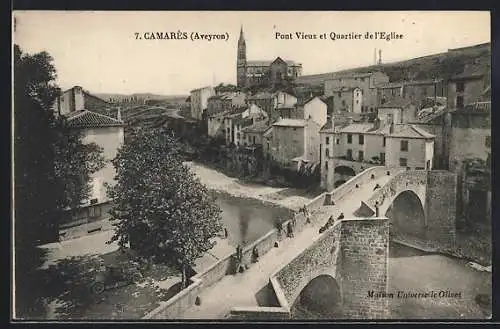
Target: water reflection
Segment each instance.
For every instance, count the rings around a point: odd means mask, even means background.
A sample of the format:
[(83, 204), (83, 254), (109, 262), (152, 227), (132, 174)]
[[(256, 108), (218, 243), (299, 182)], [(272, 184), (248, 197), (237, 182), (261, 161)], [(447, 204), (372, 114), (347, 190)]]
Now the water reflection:
[(219, 192), (214, 192), (217, 199), (216, 202), (222, 210), (222, 225), (227, 229), (229, 234), (228, 238), (233, 245), (241, 244), (246, 246), (264, 235), (274, 228), (277, 222), (282, 221), (290, 217), (292, 211), (288, 209), (262, 202), (258, 200), (235, 197)]

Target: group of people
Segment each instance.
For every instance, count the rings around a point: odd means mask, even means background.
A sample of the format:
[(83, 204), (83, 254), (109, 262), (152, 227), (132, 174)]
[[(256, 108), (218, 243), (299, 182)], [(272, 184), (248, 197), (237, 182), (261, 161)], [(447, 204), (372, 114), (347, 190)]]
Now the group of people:
[(337, 218), (338, 219), (334, 219), (333, 215), (329, 217), (329, 218), (326, 224), (319, 229), (319, 232), (320, 234), (327, 230), (327, 229), (333, 225), (336, 220), (339, 220), (344, 219), (344, 215), (342, 211)]

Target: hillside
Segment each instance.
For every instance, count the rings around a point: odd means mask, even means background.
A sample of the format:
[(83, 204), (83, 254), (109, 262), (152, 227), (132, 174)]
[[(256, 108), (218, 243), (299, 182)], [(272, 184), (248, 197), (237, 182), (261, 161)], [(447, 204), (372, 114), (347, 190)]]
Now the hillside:
[(299, 77), (296, 82), (300, 84), (318, 85), (335, 76), (353, 73), (363, 73), (375, 71), (381, 71), (387, 74), (391, 82), (406, 80), (423, 80), (437, 78), (447, 79), (456, 74), (462, 73), (467, 64), (474, 64), (477, 60), (481, 60), (482, 62), (491, 61), (491, 43), (487, 43), (468, 47), (454, 49), (450, 49), (446, 52), (402, 61), (349, 69), (340, 71), (313, 75), (307, 75)]

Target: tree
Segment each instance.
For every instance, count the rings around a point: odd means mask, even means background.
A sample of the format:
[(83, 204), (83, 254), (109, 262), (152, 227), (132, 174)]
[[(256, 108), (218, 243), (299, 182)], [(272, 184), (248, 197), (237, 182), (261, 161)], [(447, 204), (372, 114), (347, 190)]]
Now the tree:
[(36, 245), (46, 242), (52, 242), (58, 239), (58, 223), (67, 207), (80, 204), (81, 200), (88, 196), (90, 175), (102, 166), (102, 159), (99, 148), (95, 145), (83, 145), (77, 132), (67, 135), (68, 130), (64, 125), (64, 119), (55, 117), (51, 108), (60, 90), (55, 83), (56, 71), (50, 55), (45, 51), (33, 55), (23, 54), (19, 46), (14, 45), (14, 183), (15, 193), (14, 215), (15, 239), (15, 266), (16, 281), (23, 284), (16, 284), (16, 310), (22, 315), (33, 299), (33, 288), (38, 288), (30, 276), (34, 274), (41, 260), (37, 258)]
[(113, 162), (117, 173), (117, 184), (109, 189), (109, 194), (114, 201), (111, 213), (115, 233), (110, 242), (117, 241), (122, 247), (129, 243), (140, 257), (161, 261), (172, 261), (182, 270), (182, 283), (185, 288), (187, 281), (186, 272), (189, 266), (193, 266), (196, 259), (215, 245), (212, 239), (221, 230), (220, 221), (221, 210), (216, 204), (214, 199), (186, 165), (182, 164), (177, 142), (162, 129), (155, 129), (147, 132), (140, 130), (135, 131), (132, 139), (119, 150), (117, 157)]
[(239, 91), (239, 88), (236, 86), (237, 85), (220, 83), (220, 84), (215, 87), (214, 88), (217, 94), (227, 92), (235, 92)]

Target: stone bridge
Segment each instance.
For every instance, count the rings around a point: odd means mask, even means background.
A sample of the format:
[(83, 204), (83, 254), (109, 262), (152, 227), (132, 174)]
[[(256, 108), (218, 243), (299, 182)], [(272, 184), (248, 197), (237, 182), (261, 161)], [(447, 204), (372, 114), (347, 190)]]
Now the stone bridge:
[(387, 291), (387, 274), (389, 239), (389, 228), (387, 218), (368, 218), (338, 221), (327, 233), (319, 237), (312, 245), (273, 276), (276, 281), (273, 286), (277, 295), (282, 294), (284, 301), (282, 307), (286, 309), (291, 315), (301, 311), (302, 305), (306, 305), (315, 312), (317, 318), (341, 319), (368, 319), (387, 318), (388, 314), (387, 299), (368, 297), (369, 292), (381, 293)]
[(359, 217), (382, 216), (390, 218), (391, 222), (391, 232), (393, 236), (410, 236), (416, 239), (427, 241), (446, 247), (453, 247), (455, 240), (456, 176), (448, 171), (411, 170), (398, 173), (385, 185), (374, 191), (373, 195), (367, 200), (361, 203), (360, 207), (354, 214)]
[[(145, 317), (149, 319), (214, 319), (227, 317), (246, 320), (269, 320), (297, 318), (360, 319), (380, 319), (389, 317), (388, 298), (376, 298), (387, 292), (387, 273), (389, 258), (389, 241), (394, 232), (413, 236), (424, 242), (433, 241), (445, 246), (453, 244), (455, 236), (455, 213), (456, 179), (455, 174), (444, 171), (406, 171), (401, 168), (373, 167), (365, 170), (331, 192), (323, 193), (306, 206), (312, 215), (309, 222), (301, 213), (289, 220), (296, 221), (295, 237), (288, 238), (274, 229), (244, 249), (243, 259), (248, 268), (242, 273), (234, 274), (231, 269), (233, 256), (221, 260), (202, 273), (191, 278), (192, 284)], [(340, 212), (345, 213), (345, 218), (337, 221), (322, 233), (317, 232), (328, 220), (329, 216), (337, 217)], [(252, 248), (257, 248), (261, 254), (259, 262), (251, 263)], [(268, 296), (266, 303), (260, 303), (257, 296), (264, 290)], [(202, 305), (193, 305), (199, 296)]]
[[(452, 245), (455, 239), (455, 197), (456, 179), (452, 173), (444, 171), (407, 171), (395, 169), (387, 170), (382, 174), (389, 176), (384, 185), (367, 193), (368, 198), (361, 201), (358, 209), (354, 209), (352, 218), (336, 221), (333, 226), (322, 234), (313, 238), (312, 244), (271, 276), (270, 283), (280, 307), (265, 309), (264, 314), (273, 314), (276, 318), (347, 319), (381, 319), (389, 317), (388, 299), (375, 297), (387, 293), (387, 273), (389, 258), (389, 245), (390, 235), (401, 238), (401, 233), (412, 237), (424, 244), (428, 241), (439, 244), (444, 247)], [(252, 319), (259, 318), (259, 309), (234, 308), (232, 314), (239, 318)], [(372, 172), (365, 171), (365, 179), (373, 174), (372, 178), (380, 180), (381, 171), (373, 168)], [(359, 189), (361, 195), (367, 192), (358, 185), (362, 183), (354, 185), (354, 190)], [(339, 193), (339, 188), (330, 193), (330, 197)], [(326, 197), (326, 204), (330, 198)]]

